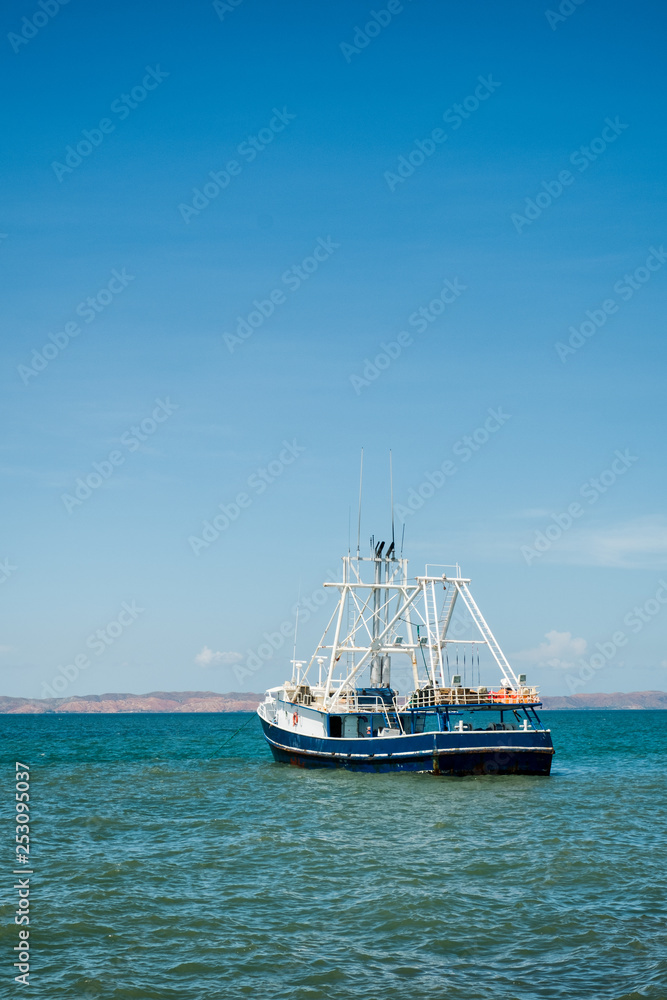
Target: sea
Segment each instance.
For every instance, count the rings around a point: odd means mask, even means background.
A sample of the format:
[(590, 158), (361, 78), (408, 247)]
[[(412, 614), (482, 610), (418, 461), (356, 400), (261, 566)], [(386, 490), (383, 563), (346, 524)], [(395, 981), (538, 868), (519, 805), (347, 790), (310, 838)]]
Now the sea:
[[(666, 1000), (667, 879), (665, 765), (667, 711), (556, 711), (541, 713), (552, 732), (556, 755), (551, 777), (491, 776), (459, 778), (408, 774), (357, 774), (334, 770), (304, 770), (273, 762), (254, 714), (0, 715), (4, 801), (0, 826), (3, 868), (1, 997), (136, 1000), (401, 1000), (588, 1000)], [(14, 812), (16, 760), (30, 769), (30, 983), (14, 982), (18, 936)]]

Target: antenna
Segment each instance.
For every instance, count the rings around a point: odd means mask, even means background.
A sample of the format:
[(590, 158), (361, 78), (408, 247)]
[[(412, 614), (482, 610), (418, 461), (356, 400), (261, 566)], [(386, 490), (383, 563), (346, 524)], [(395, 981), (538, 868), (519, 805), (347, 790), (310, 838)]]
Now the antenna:
[(297, 641), (298, 625), (300, 605), (300, 598), (301, 582), (299, 585), (299, 591), (296, 609), (296, 614), (294, 638), (293, 655), (292, 663), (293, 667), (292, 681), (295, 682), (295, 674), (297, 667), (296, 653), (297, 647)]
[(359, 497), (358, 520), (357, 550), (357, 560), (360, 556), (360, 537), (361, 521), (362, 499), (363, 466), (363, 446), (361, 450), (360, 475)]
[(405, 522), (403, 522), (402, 530), (401, 549), (401, 553), (400, 557), (402, 560), (403, 556), (403, 547), (404, 543), (405, 527)]
[(392, 456), (392, 452), (390, 448), (389, 453), (390, 486), (391, 521), (392, 535), (392, 551), (395, 546), (394, 513), (393, 494), (393, 479)]

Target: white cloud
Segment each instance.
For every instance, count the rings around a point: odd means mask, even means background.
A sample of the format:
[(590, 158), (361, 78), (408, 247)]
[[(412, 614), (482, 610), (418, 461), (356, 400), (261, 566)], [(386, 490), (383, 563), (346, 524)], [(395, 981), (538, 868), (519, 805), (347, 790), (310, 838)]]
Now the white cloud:
[[(667, 516), (654, 515), (603, 525), (594, 523), (592, 519), (598, 515), (586, 507), (580, 521), (575, 520), (570, 528), (561, 532), (542, 553), (531, 562), (532, 567), (550, 564), (571, 565), (621, 569), (646, 569), (659, 572), (667, 569)], [(477, 525), (472, 531), (463, 529), (458, 533), (461, 549), (472, 555), (524, 561), (520, 546), (533, 547), (538, 532), (544, 533), (547, 527), (555, 525), (551, 515), (545, 512), (544, 517), (536, 517), (531, 524), (520, 531), (509, 530), (500, 522), (496, 531), (491, 531), (489, 525)], [(519, 513), (526, 519), (539, 512), (537, 508), (533, 511), (525, 510)]]
[(667, 567), (667, 519), (661, 516), (651, 516), (602, 527), (575, 525), (554, 542), (544, 556), (544, 561), (576, 565), (612, 568), (660, 570)]
[(205, 645), (200, 652), (195, 657), (195, 663), (206, 668), (213, 666), (230, 666), (243, 660), (242, 654), (232, 651), (220, 652), (222, 651), (214, 651)]
[(542, 667), (550, 667), (567, 669), (574, 666), (576, 658), (582, 656), (587, 648), (587, 641), (583, 638), (574, 638), (570, 632), (559, 632), (555, 630), (545, 633), (546, 642), (541, 643), (538, 647), (523, 651), (515, 655), (514, 659), (531, 663), (535, 666)]

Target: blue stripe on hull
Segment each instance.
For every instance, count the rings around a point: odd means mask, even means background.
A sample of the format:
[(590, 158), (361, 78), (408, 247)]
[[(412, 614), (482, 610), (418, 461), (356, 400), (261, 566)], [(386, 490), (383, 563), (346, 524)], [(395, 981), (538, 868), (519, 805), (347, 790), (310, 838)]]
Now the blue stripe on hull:
[(430, 733), (407, 737), (354, 740), (308, 737), (281, 729), (261, 720), (264, 733), (276, 761), (309, 768), (344, 768), (349, 770), (381, 773), (407, 771), (448, 775), (507, 774), (549, 775), (554, 752), (549, 732), (449, 733)]

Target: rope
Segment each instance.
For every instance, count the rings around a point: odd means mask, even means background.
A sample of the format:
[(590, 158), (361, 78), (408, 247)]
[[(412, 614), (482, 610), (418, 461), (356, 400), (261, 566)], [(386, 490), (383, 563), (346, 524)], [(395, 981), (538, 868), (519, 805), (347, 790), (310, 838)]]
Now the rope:
[(255, 718), (257, 717), (256, 713), (252, 713), (252, 714), (231, 736), (211, 755), (211, 759), (213, 759), (215, 753), (222, 749), (242, 730)]

